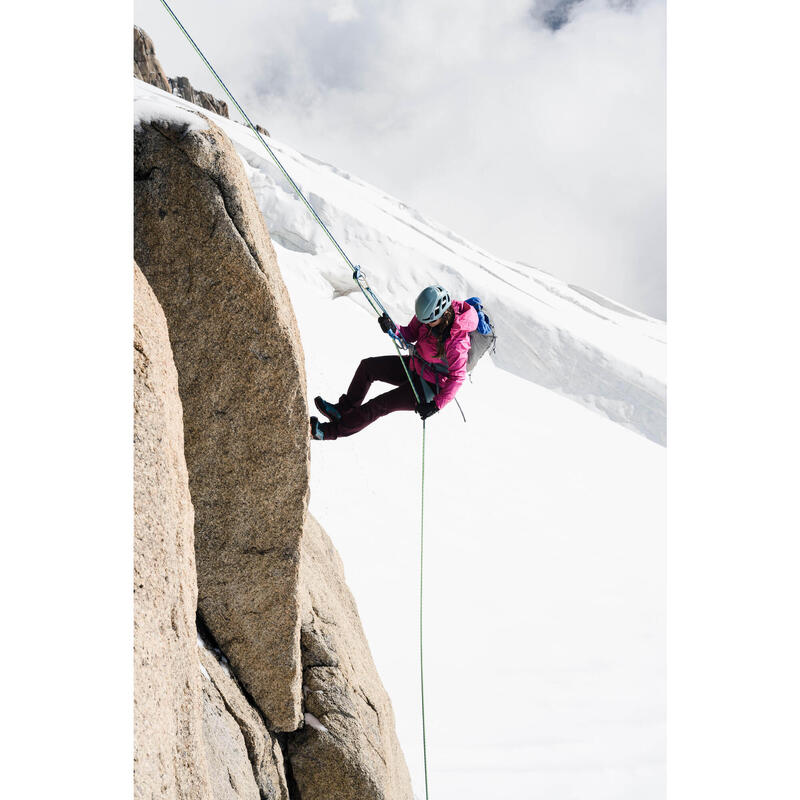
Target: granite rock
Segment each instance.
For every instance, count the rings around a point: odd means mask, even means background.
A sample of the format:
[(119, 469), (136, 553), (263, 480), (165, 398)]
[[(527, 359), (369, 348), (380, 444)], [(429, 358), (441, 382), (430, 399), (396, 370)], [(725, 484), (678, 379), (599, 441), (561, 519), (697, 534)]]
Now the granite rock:
[(309, 492), (308, 406), (303, 353), (295, 317), (267, 230), (240, 160), (229, 139), (213, 122), (200, 131), (178, 123), (156, 122), (141, 125), (134, 131), (134, 255), (160, 302), (167, 319), (183, 409), (186, 460), (194, 509), (199, 611), (242, 684), (264, 714), (272, 731), (294, 731), (302, 722), (299, 573), (301, 539)]
[(178, 379), (172, 357), (164, 314), (140, 270), (134, 265), (134, 700), (134, 796), (139, 800), (154, 798), (211, 798), (202, 737), (202, 701), (195, 628), (196, 588), (192, 509), (185, 461), (181, 403), (178, 394)]
[(155, 54), (155, 48), (152, 40), (145, 31), (134, 25), (134, 77), (138, 78), (167, 92), (171, 91), (170, 82), (159, 61)]
[(302, 547), (301, 574), (303, 605), (301, 636), (306, 724), (302, 730), (288, 736), (288, 751), (293, 777), (303, 800), (413, 800), (409, 773), (396, 735), (393, 709), (373, 662), (354, 600), (346, 584), (341, 560), (328, 536), (310, 513), (307, 517)]

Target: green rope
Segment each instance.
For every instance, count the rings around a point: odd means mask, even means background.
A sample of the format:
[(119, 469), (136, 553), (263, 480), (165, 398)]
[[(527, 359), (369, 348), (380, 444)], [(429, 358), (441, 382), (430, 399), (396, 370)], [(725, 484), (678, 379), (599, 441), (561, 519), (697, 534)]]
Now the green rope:
[[(369, 287), (359, 268), (355, 266), (325, 224), (246, 113), (165, 0), (160, 0), (168, 13), (178, 26), (265, 149), (288, 182), (313, 216), (352, 272), (357, 285), (372, 308), (378, 314), (385, 313), (385, 309)], [(425, 789), (426, 800), (429, 796), (428, 782), (426, 730), (425, 725), (423, 638), (423, 570), (424, 548), (424, 495), (426, 423), (423, 419), (420, 541), (420, 588), (419, 625), (420, 679)], [(420, 398), (397, 341), (391, 338), (417, 403), (421, 402)]]
[(337, 250), (354, 273), (356, 268), (302, 192), (286, 170), (271, 148), (262, 137), (260, 133), (220, 77), (171, 8), (165, 1), (161, 0), (162, 4), (181, 30), (194, 49), (203, 61), (234, 105), (277, 165), (287, 180), (323, 229)]
[[(222, 89), (231, 101), (299, 197), (321, 227), (335, 248), (352, 271), (356, 283), (369, 304), (378, 315), (385, 313), (385, 309), (369, 287), (359, 268), (355, 266), (283, 165), (267, 142), (266, 142), (248, 116), (179, 19), (165, 0), (160, 1), (170, 16), (178, 26), (219, 84)], [(400, 347), (396, 340), (392, 338), (397, 354), (400, 359), (417, 403), (421, 401), (410, 374), (405, 365)]]
[[(294, 190), (318, 223), (351, 270), (355, 280), (365, 298), (376, 313), (385, 313), (385, 309), (369, 287), (360, 269), (354, 265), (298, 186), (243, 109), (165, 0), (159, 0), (213, 75), (225, 93), (239, 112)], [(426, 422), (423, 418), (421, 498), (420, 545), (420, 583), (419, 628), (420, 675), (425, 791), (426, 800), (429, 796), (428, 788), (427, 751), (425, 720), (423, 643), (423, 569), (424, 547), (424, 495)], [(395, 347), (417, 403), (421, 402), (420, 398), (404, 359), (397, 341), (391, 338)]]
[(424, 547), (424, 506), (426, 422), (423, 418), (422, 442), (421, 499), (420, 534), (420, 580), (419, 603), (419, 639), (420, 673), (421, 704), (424, 768), (425, 788), (425, 796), (428, 800), (428, 775), (425, 714), (424, 681), (423, 636), (423, 577)]
[[(394, 339), (392, 339), (404, 370), (409, 382), (417, 404), (421, 404), (421, 399), (414, 384), (413, 380), (397, 343)], [(420, 374), (420, 378), (422, 381), (422, 377)], [(424, 419), (423, 421), (423, 427), (424, 425)]]

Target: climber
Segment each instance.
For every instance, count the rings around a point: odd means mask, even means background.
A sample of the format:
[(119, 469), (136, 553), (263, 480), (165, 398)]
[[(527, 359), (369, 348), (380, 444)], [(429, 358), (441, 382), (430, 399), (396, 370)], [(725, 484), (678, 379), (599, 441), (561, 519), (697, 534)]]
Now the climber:
[[(321, 423), (315, 415), (310, 418), (311, 437), (320, 440), (331, 440), (357, 433), (380, 417), (398, 410), (414, 410), (424, 420), (436, 413), (452, 400), (466, 376), (466, 367), (470, 345), (470, 334), (478, 325), (478, 313), (466, 302), (452, 301), (448, 292), (440, 285), (426, 287), (415, 300), (415, 315), (407, 326), (396, 327), (385, 312), (378, 320), (382, 331), (401, 336), (411, 347), (411, 355), (403, 357), (415, 385), (420, 401), (416, 399), (403, 365), (397, 356), (391, 355), (367, 358), (361, 361), (346, 393), (334, 404), (318, 396), (314, 400), (317, 410), (330, 421)], [(373, 381), (380, 381), (397, 387), (366, 402), (365, 398)]]

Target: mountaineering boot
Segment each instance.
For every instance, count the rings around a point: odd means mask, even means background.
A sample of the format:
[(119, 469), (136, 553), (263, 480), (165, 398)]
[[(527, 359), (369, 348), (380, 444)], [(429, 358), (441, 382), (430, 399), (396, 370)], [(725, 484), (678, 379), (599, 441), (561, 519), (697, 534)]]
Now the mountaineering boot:
[(318, 418), (314, 416), (310, 417), (310, 422), (311, 438), (318, 440), (324, 440), (324, 434), (321, 428)]
[(342, 415), (337, 406), (326, 401), (320, 396), (314, 398), (315, 407), (330, 421), (335, 422), (341, 420)]

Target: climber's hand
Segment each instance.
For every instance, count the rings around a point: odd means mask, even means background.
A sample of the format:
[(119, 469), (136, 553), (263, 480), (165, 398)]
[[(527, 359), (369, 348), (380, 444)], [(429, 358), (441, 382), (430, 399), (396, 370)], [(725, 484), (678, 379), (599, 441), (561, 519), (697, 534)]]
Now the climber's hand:
[(436, 406), (435, 401), (432, 400), (428, 402), (418, 404), (415, 409), (416, 413), (424, 420), (431, 416), (439, 411), (438, 407)]
[(384, 313), (379, 317), (378, 321), (382, 331), (386, 333), (392, 332), (393, 334), (396, 330), (396, 327), (392, 321), (386, 313)]

